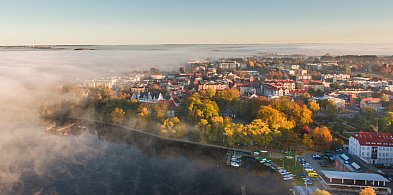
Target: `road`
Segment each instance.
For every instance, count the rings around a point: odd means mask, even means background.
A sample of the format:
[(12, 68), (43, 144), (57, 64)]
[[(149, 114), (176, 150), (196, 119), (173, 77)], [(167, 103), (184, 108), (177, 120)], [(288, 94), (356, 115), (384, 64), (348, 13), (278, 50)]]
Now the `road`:
[[(312, 156), (316, 153), (307, 153), (303, 155), (303, 157), (310, 165), (319, 175), (321, 174), (320, 170), (334, 170), (334, 168), (333, 166), (325, 167), (321, 167), (319, 163), (320, 162), (325, 160), (314, 160)], [(322, 181), (318, 180), (316, 181), (314, 181), (314, 183), (311, 187), (311, 189), (325, 189), (323, 185), (320, 182)], [(321, 153), (320, 155), (322, 156)]]

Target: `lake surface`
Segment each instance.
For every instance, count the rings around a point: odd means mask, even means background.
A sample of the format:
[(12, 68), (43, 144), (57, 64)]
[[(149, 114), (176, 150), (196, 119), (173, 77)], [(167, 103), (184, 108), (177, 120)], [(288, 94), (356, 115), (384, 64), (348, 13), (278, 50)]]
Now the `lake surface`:
[(289, 190), (288, 184), (283, 181), (279, 175), (265, 168), (251, 159), (243, 159), (246, 163), (244, 167), (238, 168), (229, 167), (224, 164), (224, 158), (227, 151), (223, 150), (174, 142), (168, 142), (142, 134), (133, 132), (115, 127), (98, 125), (92, 125), (89, 130), (81, 130), (72, 135), (60, 139), (71, 139), (75, 136), (83, 136), (87, 145), (88, 151), (69, 157), (54, 159), (55, 163), (49, 165), (39, 174), (32, 171), (26, 171), (18, 185), (14, 186), (12, 193), (29, 194), (37, 193), (50, 194), (241, 194), (241, 186), (245, 185), (247, 194), (287, 194)]

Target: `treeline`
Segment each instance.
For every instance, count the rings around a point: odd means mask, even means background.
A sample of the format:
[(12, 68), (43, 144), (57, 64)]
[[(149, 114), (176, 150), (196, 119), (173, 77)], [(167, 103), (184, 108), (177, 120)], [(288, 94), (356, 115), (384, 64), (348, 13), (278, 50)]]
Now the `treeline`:
[(220, 91), (210, 90), (198, 92), (184, 99), (180, 105), (175, 111), (176, 117), (169, 117), (169, 104), (164, 102), (160, 103), (142, 103), (136, 100), (132, 100), (129, 95), (120, 92), (116, 93), (106, 87), (97, 89), (89, 89), (88, 95), (75, 99), (62, 101), (55, 104), (43, 104), (40, 111), (43, 118), (52, 119), (64, 116), (82, 117), (110, 123), (120, 124), (158, 134), (162, 136), (187, 139), (198, 142), (232, 146), (257, 147), (279, 147), (283, 148), (303, 146), (311, 148), (327, 149), (332, 146), (343, 143), (338, 140), (333, 139), (330, 130), (324, 126), (314, 126), (313, 119), (320, 110), (319, 104), (314, 101), (306, 102), (307, 96), (295, 101), (285, 98), (271, 100), (261, 97), (254, 99), (241, 99), (239, 91), (235, 88)]

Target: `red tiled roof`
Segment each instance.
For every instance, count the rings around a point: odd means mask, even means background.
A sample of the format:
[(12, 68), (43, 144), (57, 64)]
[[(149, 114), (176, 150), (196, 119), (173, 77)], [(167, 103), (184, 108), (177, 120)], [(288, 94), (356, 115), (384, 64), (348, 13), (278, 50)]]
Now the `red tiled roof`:
[(360, 101), (368, 104), (371, 103), (380, 103), (381, 99), (379, 98), (364, 98)]
[(304, 89), (297, 89), (293, 90), (289, 90), (289, 93), (292, 94), (299, 94), (308, 92)]
[(263, 82), (268, 83), (295, 83), (295, 81), (293, 80), (266, 80)]
[(351, 136), (358, 140), (360, 145), (373, 146), (393, 146), (393, 137), (392, 135), (388, 133), (372, 132), (360, 132)]

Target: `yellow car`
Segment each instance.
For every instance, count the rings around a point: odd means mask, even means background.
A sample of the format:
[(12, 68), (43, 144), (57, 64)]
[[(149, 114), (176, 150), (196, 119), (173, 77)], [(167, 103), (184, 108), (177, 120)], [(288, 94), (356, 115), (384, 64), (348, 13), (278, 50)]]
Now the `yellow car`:
[(308, 172), (308, 176), (311, 178), (315, 178), (320, 176), (315, 172), (311, 172), (309, 174)]

